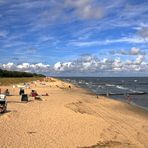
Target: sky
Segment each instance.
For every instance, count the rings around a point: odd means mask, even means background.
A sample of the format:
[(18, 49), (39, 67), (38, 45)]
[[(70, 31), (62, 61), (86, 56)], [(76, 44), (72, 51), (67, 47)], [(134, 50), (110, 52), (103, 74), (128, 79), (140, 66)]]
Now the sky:
[(0, 68), (10, 70), (33, 72), (41, 73), (54, 76), (148, 76), (148, 0), (107, 0), (109, 1), (103, 0), (0, 0)]

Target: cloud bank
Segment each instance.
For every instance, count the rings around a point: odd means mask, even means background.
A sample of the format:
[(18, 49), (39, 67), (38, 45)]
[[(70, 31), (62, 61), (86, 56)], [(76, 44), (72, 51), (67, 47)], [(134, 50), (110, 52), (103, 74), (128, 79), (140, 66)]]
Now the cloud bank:
[(50, 70), (50, 66), (42, 63), (33, 64), (27, 63), (17, 64), (11, 63), (7, 63), (5, 64), (0, 64), (0, 68), (7, 70), (9, 70), (22, 71), (29, 72), (44, 73), (51, 71)]
[(111, 75), (114, 73), (121, 73), (132, 72), (130, 73), (137, 72), (148, 72), (148, 62), (145, 55), (144, 55), (142, 51), (138, 48), (133, 47), (132, 49), (127, 52), (125, 52), (121, 51), (120, 54), (126, 56), (131, 56), (134, 58), (131, 60), (123, 59), (119, 56), (118, 56), (111, 58), (98, 58), (97, 56), (86, 54), (88, 55), (83, 55), (72, 61), (64, 62), (58, 62), (51, 66), (46, 64), (41, 63), (33, 64), (26, 63), (18, 64), (10, 63), (4, 64), (0, 64), (0, 67), (3, 69), (12, 70), (25, 71), (30, 72), (45, 73), (51, 75), (66, 75), (68, 74), (73, 75), (77, 74), (77, 75), (81, 74), (88, 75), (95, 75), (101, 73), (110, 73)]

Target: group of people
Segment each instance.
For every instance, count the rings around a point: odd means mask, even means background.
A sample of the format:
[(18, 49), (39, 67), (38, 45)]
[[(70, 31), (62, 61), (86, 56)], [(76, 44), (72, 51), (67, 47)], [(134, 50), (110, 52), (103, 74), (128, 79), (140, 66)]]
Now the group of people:
[[(0, 94), (5, 94), (6, 96), (10, 95), (10, 93), (9, 89), (6, 89), (3, 93), (0, 87)], [(37, 96), (38, 96), (38, 94), (36, 90), (32, 90), (30, 94), (30, 96), (34, 97)], [(21, 95), (25, 94), (25, 92), (23, 88), (20, 88), (19, 93), (19, 95)]]
[[(30, 94), (31, 97), (35, 97), (39, 95), (38, 94), (36, 90), (32, 90)], [(25, 94), (25, 92), (23, 88), (20, 88), (19, 95), (21, 95)]]

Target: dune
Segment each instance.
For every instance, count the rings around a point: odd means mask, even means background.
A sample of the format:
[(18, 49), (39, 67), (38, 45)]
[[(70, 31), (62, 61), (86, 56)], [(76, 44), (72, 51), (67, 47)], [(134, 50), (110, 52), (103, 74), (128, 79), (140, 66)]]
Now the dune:
[[(49, 96), (40, 96), (42, 101), (35, 100), (33, 97), (29, 97), (29, 102), (22, 102), (19, 95), (19, 88), (12, 88), (12, 86), (0, 86), (3, 92), (7, 87), (12, 95), (13, 96), (7, 96), (8, 103), (7, 112), (0, 115), (0, 147), (3, 148), (9, 147), (14, 148), (53, 148), (85, 148), (112, 147), (114, 148), (119, 147), (123, 148), (127, 147), (132, 148), (144, 148), (148, 147), (148, 111), (130, 105), (122, 102), (99, 96), (98, 98), (94, 95), (83, 89), (67, 83), (61, 81), (57, 79), (51, 79), (42, 82), (36, 81), (35, 85), (31, 85), (31, 89), (25, 89), (25, 93), (29, 94), (33, 88), (40, 94), (48, 93)], [(69, 84), (71, 87), (69, 89)]]

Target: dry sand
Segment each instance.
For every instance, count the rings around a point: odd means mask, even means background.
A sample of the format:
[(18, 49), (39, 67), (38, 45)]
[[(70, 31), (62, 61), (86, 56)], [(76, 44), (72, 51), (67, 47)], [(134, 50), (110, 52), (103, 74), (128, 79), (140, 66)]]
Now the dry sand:
[(24, 91), (30, 94), (31, 89), (36, 89), (39, 94), (44, 94), (48, 92), (49, 96), (42, 96), (42, 101), (38, 101), (31, 97), (29, 97), (30, 102), (26, 103), (22, 103), (20, 100), (20, 96), (18, 96), (18, 89), (13, 90), (11, 86), (0, 87), (3, 89), (8, 88), (15, 95), (7, 97), (8, 101), (8, 111), (0, 116), (0, 148), (8, 148), (6, 147), (15, 148), (65, 148), (88, 147), (96, 148), (101, 147), (110, 147), (117, 148), (115, 147), (132, 148), (144, 148), (148, 147), (148, 112), (133, 106), (103, 97), (96, 98), (96, 96), (91, 94), (83, 89), (72, 86), (72, 89), (68, 89), (68, 84), (64, 83), (59, 80), (55, 80), (55, 82), (44, 82), (43, 81), (44, 85), (40, 84), (38, 81), (35, 87), (33, 84), (31, 88)]

